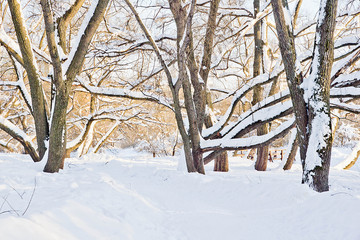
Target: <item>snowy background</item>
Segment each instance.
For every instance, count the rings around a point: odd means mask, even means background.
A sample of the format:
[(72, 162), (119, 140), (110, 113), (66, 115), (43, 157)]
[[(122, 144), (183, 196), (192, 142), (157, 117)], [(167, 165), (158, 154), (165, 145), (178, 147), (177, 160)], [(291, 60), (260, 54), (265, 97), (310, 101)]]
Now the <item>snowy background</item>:
[[(333, 239), (360, 240), (359, 220), (360, 216), (360, 167), (358, 162), (351, 170), (341, 170), (331, 169), (330, 178), (330, 192), (316, 193), (307, 186), (301, 184), (301, 165), (296, 161), (291, 171), (285, 172), (278, 168), (280, 161), (269, 162), (269, 170), (265, 172), (254, 171), (252, 160), (230, 157), (230, 173), (217, 173), (211, 171), (211, 164), (207, 165), (207, 175), (190, 174), (178, 169), (178, 160), (185, 161), (180, 157), (152, 158), (151, 154), (138, 153), (133, 150), (128, 149), (67, 159), (64, 170), (57, 174), (42, 173), (43, 163), (33, 163), (28, 156), (15, 154), (0, 154), (0, 227), (1, 239), (35, 239), (39, 240), (62, 239), (154, 239), (158, 240), (181, 239), (231, 239), (308, 240)], [(346, 157), (350, 150), (334, 148), (333, 153), (333, 166)]]

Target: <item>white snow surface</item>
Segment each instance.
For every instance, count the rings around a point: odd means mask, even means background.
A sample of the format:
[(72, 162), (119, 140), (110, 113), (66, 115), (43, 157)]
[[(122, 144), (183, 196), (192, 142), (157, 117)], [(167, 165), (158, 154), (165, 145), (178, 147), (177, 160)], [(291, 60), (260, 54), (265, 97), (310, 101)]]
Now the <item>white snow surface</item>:
[[(177, 170), (178, 157), (156, 158), (128, 149), (67, 159), (63, 170), (55, 174), (42, 173), (42, 163), (33, 163), (27, 155), (0, 153), (0, 226), (1, 238), (14, 240), (31, 239), (45, 240), (52, 239), (153, 239), (157, 240), (182, 239), (193, 239), (202, 240), (223, 239), (312, 240), (319, 239), (336, 240), (340, 239), (355, 240), (360, 239), (360, 230), (357, 223), (360, 218), (360, 167), (358, 163), (349, 171), (331, 169), (330, 178), (330, 191), (320, 194), (301, 184), (301, 168), (298, 160), (290, 171), (275, 170), (280, 162), (269, 163), (269, 170), (265, 172), (255, 172), (252, 160), (230, 157), (230, 173), (217, 173), (210, 170), (213, 166), (207, 165), (207, 175), (191, 174)], [(333, 166), (346, 156), (344, 149), (334, 149), (333, 154)]]

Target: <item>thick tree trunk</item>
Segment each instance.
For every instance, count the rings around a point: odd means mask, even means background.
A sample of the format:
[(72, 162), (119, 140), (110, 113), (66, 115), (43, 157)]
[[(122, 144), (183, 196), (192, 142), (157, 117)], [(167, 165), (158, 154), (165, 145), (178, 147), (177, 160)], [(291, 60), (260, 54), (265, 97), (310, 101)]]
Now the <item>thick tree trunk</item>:
[(311, 72), (308, 85), (308, 93), (309, 97), (308, 104), (308, 112), (309, 118), (308, 129), (309, 139), (305, 162), (305, 166), (303, 174), (303, 180), (317, 191), (321, 192), (329, 190), (328, 180), (330, 164), (332, 143), (333, 142), (330, 112), (330, 91), (331, 71), (333, 62), (334, 36), (335, 22), (337, 6), (337, 0), (322, 0), (320, 3), (319, 17), (316, 29), (316, 34), (314, 46), (313, 60)]
[(329, 190), (328, 179), (331, 153), (332, 141), (330, 110), (329, 102), (330, 86), (330, 77), (333, 60), (333, 38), (337, 4), (337, 0), (324, 0), (320, 1), (319, 19), (317, 24), (313, 56), (312, 71), (309, 77), (303, 82), (301, 71), (297, 62), (294, 44), (294, 38), (290, 26), (285, 20), (282, 4), (280, 0), (272, 0), (273, 11), (279, 40), (279, 44), (285, 68), (286, 74), (294, 109), (299, 137), (300, 153), (303, 169), (303, 175), (302, 182), (307, 184), (316, 191), (321, 192)]
[(81, 70), (88, 47), (105, 13), (109, 0), (99, 0), (96, 6), (88, 24), (81, 38), (78, 46), (76, 46), (75, 52), (65, 73), (66, 79), (63, 79), (61, 60), (58, 54), (58, 46), (55, 41), (55, 29), (49, 0), (41, 0), (44, 17), (47, 39), (49, 51), (51, 56), (54, 73), (54, 78), (53, 80), (56, 88), (56, 92), (54, 109), (52, 113), (52, 117), (50, 134), (48, 161), (43, 171), (52, 173), (58, 171), (63, 168), (65, 156), (66, 156), (66, 115), (68, 102), (72, 84), (75, 78)]
[(50, 173), (57, 172), (61, 169), (63, 169), (64, 164), (64, 160), (66, 156), (66, 114), (68, 102), (69, 94), (66, 89), (57, 89), (57, 93), (55, 97), (55, 102), (54, 111), (52, 114), (52, 119), (51, 123), (50, 134), (48, 160), (45, 166), (44, 171)]
[(219, 155), (219, 156), (215, 158), (214, 167), (214, 171), (224, 172), (228, 172), (229, 171), (228, 156), (227, 152), (225, 150), (224, 152)]

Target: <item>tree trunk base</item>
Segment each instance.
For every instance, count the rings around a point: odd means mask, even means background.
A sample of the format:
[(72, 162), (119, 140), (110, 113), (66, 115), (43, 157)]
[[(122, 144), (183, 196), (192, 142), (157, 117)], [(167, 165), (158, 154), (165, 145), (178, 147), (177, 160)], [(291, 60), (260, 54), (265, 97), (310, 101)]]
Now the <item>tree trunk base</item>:
[(222, 153), (219, 156), (214, 159), (214, 171), (225, 172), (229, 172), (228, 155), (226, 151)]
[(265, 147), (259, 148), (257, 150), (257, 159), (255, 165), (255, 170), (260, 171), (266, 171), (267, 167), (268, 155), (269, 155), (268, 146), (263, 146)]

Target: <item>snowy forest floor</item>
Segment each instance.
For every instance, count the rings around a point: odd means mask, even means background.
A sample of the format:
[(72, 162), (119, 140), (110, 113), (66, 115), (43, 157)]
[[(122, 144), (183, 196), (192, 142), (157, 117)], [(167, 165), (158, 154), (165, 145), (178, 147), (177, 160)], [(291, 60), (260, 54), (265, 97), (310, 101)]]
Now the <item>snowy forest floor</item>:
[[(133, 150), (127, 149), (76, 158), (67, 159), (64, 170), (57, 174), (42, 173), (43, 163), (33, 163), (26, 155), (12, 154), (0, 154), (0, 236), (2, 240), (27, 239), (48, 240), (59, 239), (63, 240), (80, 239), (125, 239), (148, 240), (193, 239), (200, 240), (225, 239), (310, 240), (334, 239), (360, 240), (360, 163), (348, 171), (331, 169), (330, 176), (331, 191), (324, 193), (316, 193), (301, 183), (301, 167), (298, 161), (290, 171), (285, 172), (277, 168), (280, 162), (269, 163), (269, 170), (264, 173), (253, 170), (253, 161), (230, 157), (230, 173), (218, 173), (211, 171), (212, 166), (207, 166), (207, 175), (191, 174), (178, 170), (178, 157), (162, 157), (152, 158), (151, 154), (138, 153)], [(346, 157), (346, 149), (333, 149), (333, 165)]]

